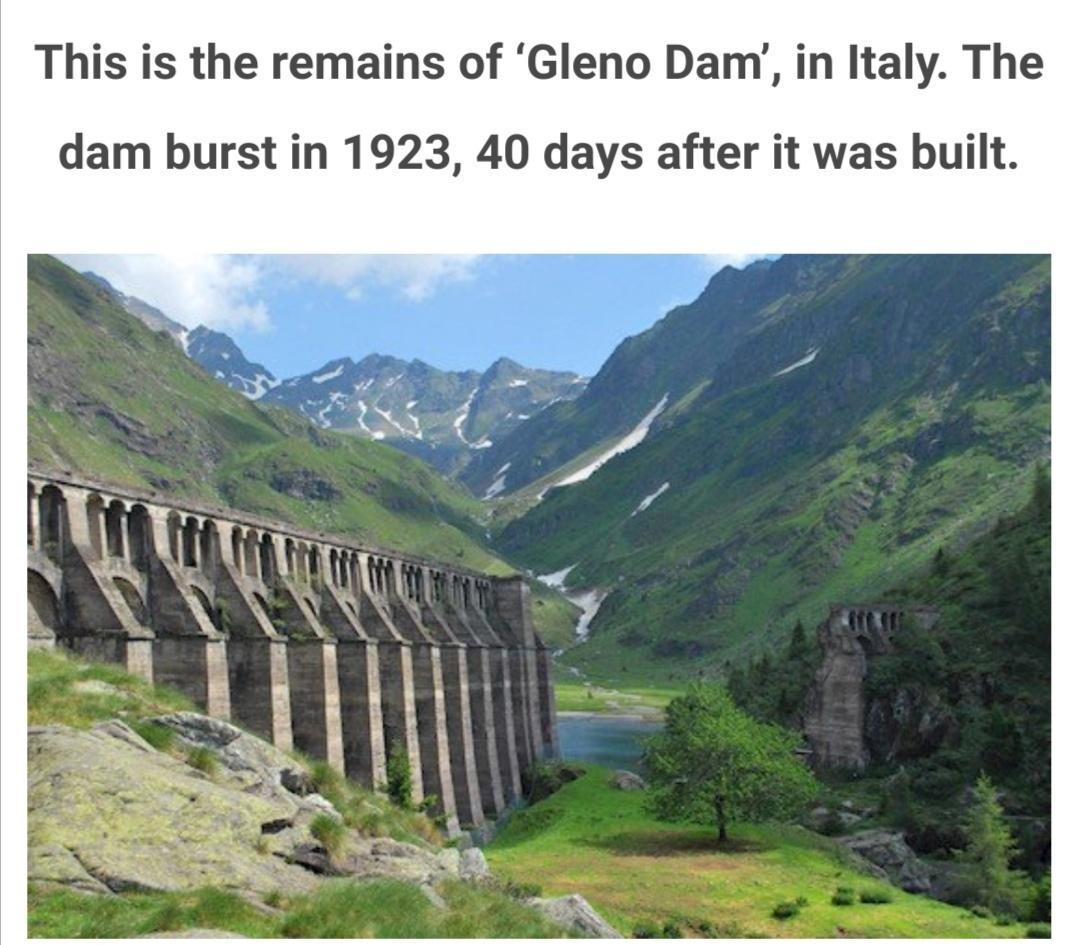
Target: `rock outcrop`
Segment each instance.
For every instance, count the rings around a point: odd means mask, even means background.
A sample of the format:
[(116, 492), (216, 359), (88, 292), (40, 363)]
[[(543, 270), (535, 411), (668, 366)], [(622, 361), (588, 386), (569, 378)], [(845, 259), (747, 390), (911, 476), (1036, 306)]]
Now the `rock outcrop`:
[(621, 938), (622, 936), (597, 913), (583, 897), (577, 894), (573, 894), (555, 898), (534, 898), (527, 901), (555, 924), (579, 935), (600, 938)]
[(874, 872), (909, 892), (926, 893), (932, 889), (932, 878), (930, 868), (919, 859), (906, 842), (902, 832), (885, 830), (869, 830), (839, 839), (842, 845), (872, 866)]
[(29, 880), (93, 892), (136, 890), (179, 890), (209, 885), (261, 894), (273, 891), (297, 893), (314, 889), (323, 876), (380, 877), (427, 885), (459, 877), (460, 854), (456, 849), (432, 850), (386, 838), (363, 837), (352, 830), (333, 858), (310, 833), (311, 822), (320, 815), (340, 816), (329, 801), (310, 790), (309, 777), (290, 757), (232, 725), (192, 713), (181, 713), (156, 720), (177, 731), (177, 748), (212, 747), (218, 768), (210, 775), (173, 756), (155, 750), (123, 722), (111, 721), (84, 732), (54, 725), (29, 730)]

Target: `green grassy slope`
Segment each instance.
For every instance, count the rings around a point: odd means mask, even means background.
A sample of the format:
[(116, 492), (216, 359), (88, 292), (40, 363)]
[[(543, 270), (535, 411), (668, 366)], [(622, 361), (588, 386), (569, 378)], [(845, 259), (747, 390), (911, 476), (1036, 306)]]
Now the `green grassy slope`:
[[(891, 903), (838, 906), (830, 903), (837, 886), (880, 890), (881, 884), (856, 870), (831, 841), (796, 827), (736, 825), (726, 848), (716, 848), (714, 828), (659, 823), (643, 810), (641, 792), (625, 792), (607, 785), (607, 771), (591, 767), (587, 774), (536, 805), (515, 815), (505, 830), (485, 852), (495, 873), (518, 882), (541, 882), (544, 896), (579, 892), (624, 935), (649, 929), (657, 936), (669, 924), (684, 935), (711, 937), (1022, 937), (1024, 926), (1001, 927), (959, 908), (892, 889)], [(809, 902), (794, 918), (772, 918), (775, 905), (801, 897)]]
[[(797, 618), (814, 627), (834, 600), (874, 598), (922, 569), (939, 546), (959, 548), (1027, 499), (1031, 467), (1049, 452), (1049, 260), (1044, 257), (856, 257), (813, 292), (763, 308), (752, 330), (714, 377), (640, 446), (614, 459), (584, 483), (552, 491), (539, 506), (505, 527), (498, 542), (504, 553), (543, 574), (576, 564), (568, 580), (575, 586), (599, 585), (612, 591), (593, 625), (593, 638), (570, 658), (598, 679), (667, 682), (700, 670), (711, 671), (784, 641)], [(666, 482), (670, 486), (647, 510), (634, 514), (640, 502)], [(814, 361), (777, 376), (777, 372), (816, 348)]]
[(29, 262), (29, 461), (178, 496), (200, 499), (480, 569), (505, 572), (510, 569), (484, 545), (480, 520), (484, 511), (474, 497), (421, 462), (380, 444), (316, 430), (311, 424), (286, 410), (261, 407), (210, 378), (163, 334), (154, 332), (114, 304), (102, 289), (49, 256), (33, 256)]

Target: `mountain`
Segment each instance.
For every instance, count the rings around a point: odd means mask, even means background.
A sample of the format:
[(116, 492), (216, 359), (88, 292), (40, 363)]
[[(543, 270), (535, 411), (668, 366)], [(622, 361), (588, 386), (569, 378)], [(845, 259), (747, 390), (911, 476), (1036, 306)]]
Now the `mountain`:
[(741, 270), (728, 266), (713, 276), (695, 303), (676, 307), (649, 330), (623, 340), (577, 400), (548, 408), (481, 455), (475, 456), (460, 478), (475, 491), (481, 492), (504, 466), (507, 493), (531, 485), (534, 492), (577, 475), (588, 475), (594, 463), (620, 447), (624, 439), (645, 432), (654, 421), (661, 427), (678, 403), (691, 400), (705, 388), (718, 367), (733, 356), (741, 340), (758, 328), (760, 314), (813, 294), (847, 264), (844, 257), (819, 257), (811, 271), (786, 257), (776, 261), (761, 260)]
[(496, 545), (512, 559), (576, 588), (595, 588), (604, 598), (587, 643), (572, 652), (574, 665), (613, 678), (675, 678), (769, 649), (799, 620), (815, 627), (832, 601), (873, 598), (925, 566), (939, 547), (960, 548), (1025, 500), (1032, 466), (1049, 458), (1050, 374), (1050, 262), (1046, 256), (788, 256), (766, 265), (719, 272), (696, 302), (675, 310), (651, 330), (622, 343), (577, 402), (556, 405), (520, 427), (476, 463), (519, 463), (532, 473), (548, 469), (608, 433), (610, 443), (653, 414), (645, 434), (580, 481), (547, 491), (541, 503), (503, 528)]
[(381, 444), (318, 429), (289, 411), (256, 403), (212, 379), (167, 336), (149, 328), (119, 304), (113, 292), (47, 256), (32, 256), (28, 266), (29, 462), (183, 497), (200, 499), (306, 526), (483, 569), (509, 570), (484, 544), (480, 502), (415, 458)]
[[(82, 275), (106, 291), (113, 301), (155, 331), (165, 331), (211, 376), (248, 397), (291, 408), (324, 429), (335, 429), (389, 443), (427, 461), (444, 472), (457, 472), (474, 452), (488, 449), (512, 430), (551, 404), (572, 399), (583, 391), (588, 380), (573, 373), (527, 368), (507, 358), (498, 359), (485, 371), (446, 372), (421, 361), (371, 354), (358, 362), (343, 356), (307, 374), (280, 380), (263, 364), (249, 361), (235, 341), (227, 335), (202, 325), (190, 330), (142, 300), (119, 291), (102, 277), (88, 271)], [(502, 491), (502, 487), (488, 483), (477, 493), (490, 499)]]
[[(351, 358), (339, 358), (308, 374), (286, 380), (265, 395), (265, 401), (290, 407), (324, 428), (333, 428), (389, 442), (449, 472), (463, 465), (472, 453), (487, 450), (500, 438), (551, 403), (577, 396), (586, 381), (575, 374), (526, 368), (507, 358), (499, 359), (485, 371), (445, 372), (418, 360), (409, 361), (372, 354), (355, 363)], [(489, 497), (502, 490), (486, 489)]]
[(95, 273), (88, 271), (82, 274), (85, 278), (101, 288), (123, 309), (136, 317), (154, 331), (163, 331), (174, 337), (181, 347), (185, 347), (185, 337), (188, 331), (184, 326), (167, 316), (161, 310), (138, 298), (121, 292), (103, 277)]
[(225, 334), (200, 325), (186, 334), (185, 350), (188, 356), (216, 379), (251, 399), (258, 399), (280, 383), (268, 369), (259, 363), (249, 361), (233, 340)]

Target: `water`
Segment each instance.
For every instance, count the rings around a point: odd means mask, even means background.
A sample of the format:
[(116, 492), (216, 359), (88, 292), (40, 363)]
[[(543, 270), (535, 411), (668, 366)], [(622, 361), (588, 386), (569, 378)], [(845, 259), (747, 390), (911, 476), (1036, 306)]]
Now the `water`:
[(593, 763), (614, 769), (623, 769), (642, 773), (641, 757), (642, 749), (641, 739), (662, 729), (662, 722), (615, 716), (574, 716), (565, 714), (558, 717), (558, 733), (562, 757), (569, 761), (581, 761)]

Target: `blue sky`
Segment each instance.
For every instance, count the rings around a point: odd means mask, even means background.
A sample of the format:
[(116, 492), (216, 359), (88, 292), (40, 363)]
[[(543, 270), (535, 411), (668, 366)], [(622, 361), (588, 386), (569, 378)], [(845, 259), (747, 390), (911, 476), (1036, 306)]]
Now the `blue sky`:
[(62, 256), (70, 265), (102, 275), (123, 292), (140, 297), (190, 328), (202, 323), (231, 334), (250, 359), (262, 363), (280, 377), (306, 373), (341, 355), (358, 359), (373, 352), (423, 360), (443, 369), (484, 368), (503, 355), (530, 366), (594, 373), (622, 338), (646, 329), (673, 306), (696, 298), (712, 273), (728, 262), (742, 265), (757, 255), (740, 256), (666, 255), (394, 256)]

